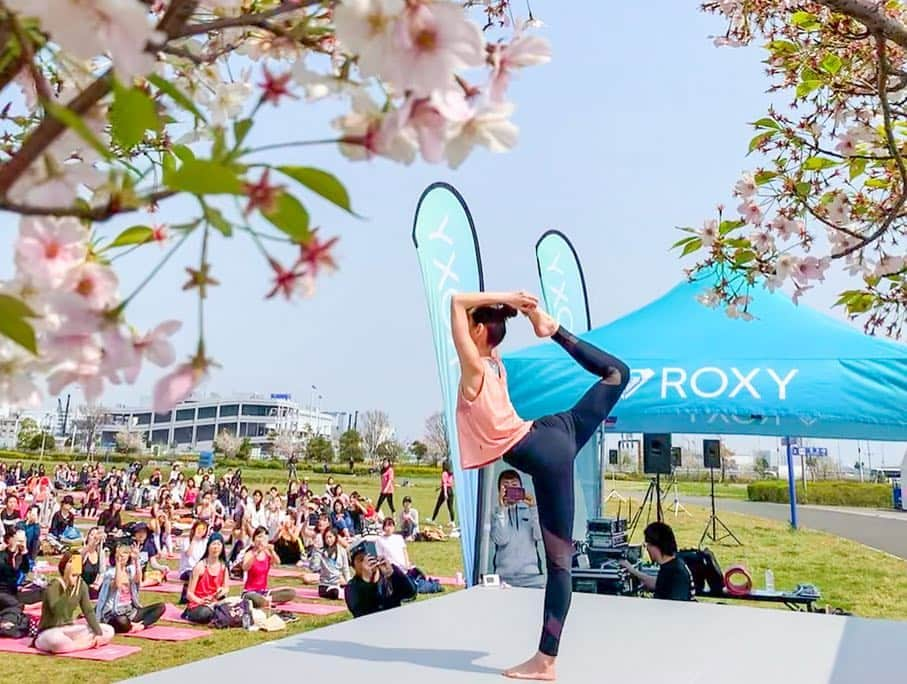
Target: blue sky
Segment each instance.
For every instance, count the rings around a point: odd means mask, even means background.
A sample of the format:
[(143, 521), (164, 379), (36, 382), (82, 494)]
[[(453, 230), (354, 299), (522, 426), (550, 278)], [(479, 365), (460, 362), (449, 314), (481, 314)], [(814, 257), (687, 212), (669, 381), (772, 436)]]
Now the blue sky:
[[(350, 163), (332, 145), (269, 153), (267, 161), (321, 166), (342, 177), (364, 222), (348, 216), (316, 198), (307, 203), (314, 221), (327, 235), (340, 234), (339, 273), (319, 280), (316, 298), (294, 304), (262, 298), (269, 288), (269, 269), (246, 237), (215, 241), (210, 248), (215, 273), (223, 285), (212, 290), (208, 303), (207, 337), (210, 354), (223, 366), (206, 382), (206, 391), (290, 392), (305, 404), (312, 384), (319, 386), (323, 408), (342, 410), (386, 409), (403, 438), (420, 437), (425, 418), (440, 407), (440, 396), (418, 267), (410, 236), (414, 207), (423, 188), (436, 179), (453, 183), (465, 196), (477, 224), (488, 289), (538, 289), (532, 246), (544, 229), (559, 228), (571, 237), (585, 264), (594, 325), (606, 323), (656, 298), (683, 277), (681, 261), (669, 249), (679, 225), (700, 225), (719, 202), (731, 203), (730, 191), (739, 173), (755, 164), (744, 157), (752, 129), (747, 124), (763, 115), (768, 103), (760, 49), (716, 49), (708, 37), (724, 30), (719, 19), (701, 13), (695, 0), (668, 0), (640, 3), (534, 1), (532, 6), (553, 46), (553, 62), (521, 73), (510, 88), (522, 137), (515, 152), (498, 156), (479, 150), (458, 171), (421, 163), (406, 168), (389, 162)], [(175, 339), (181, 358), (193, 352), (196, 297), (181, 291), (185, 267), (197, 261), (196, 246), (177, 254), (130, 310), (130, 318), (141, 328), (175, 316), (188, 324)], [(328, 137), (337, 106), (290, 103), (276, 110), (267, 109), (249, 138), (253, 144)], [(124, 292), (129, 292), (158, 256), (156, 247), (139, 251), (121, 270)], [(158, 370), (146, 368), (135, 387), (111, 389), (103, 401), (132, 403), (149, 394)], [(847, 279), (833, 274), (827, 287), (802, 299), (813, 306), (828, 308)], [(189, 203), (166, 203), (158, 219), (177, 223), (186, 219)], [(507, 344), (512, 349), (531, 342), (531, 332), (515, 326)], [(885, 448), (889, 462), (904, 450), (893, 445)], [(133, 216), (126, 224), (147, 220)]]

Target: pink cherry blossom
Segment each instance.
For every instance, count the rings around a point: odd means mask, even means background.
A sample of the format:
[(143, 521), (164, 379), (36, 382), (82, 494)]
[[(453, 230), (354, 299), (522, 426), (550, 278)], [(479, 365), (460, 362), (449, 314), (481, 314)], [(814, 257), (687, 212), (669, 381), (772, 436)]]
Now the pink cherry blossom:
[(111, 363), (123, 371), (126, 382), (133, 384), (139, 375), (143, 358), (160, 367), (170, 366), (175, 361), (175, 351), (168, 338), (181, 328), (181, 321), (170, 320), (162, 323), (144, 335), (139, 335), (134, 331), (124, 336), (120, 330), (112, 327), (107, 329), (104, 334), (105, 349), (110, 355)]
[(737, 211), (746, 222), (755, 225), (759, 225), (762, 221), (763, 215), (760, 207), (756, 204), (750, 201), (746, 201), (737, 207)]
[(850, 210), (848, 202), (845, 196), (839, 193), (835, 195), (831, 202), (828, 203), (825, 208), (829, 221), (837, 225), (844, 225), (850, 220)]
[(758, 253), (763, 254), (773, 250), (775, 246), (774, 239), (768, 231), (757, 231), (750, 237), (751, 244)]
[(462, 6), (448, 0), (436, 0), (432, 2), (413, 0), (394, 24), (394, 59), (385, 64), (380, 75), (402, 90), (412, 90), (417, 95), (429, 95), (433, 90), (453, 87), (453, 75), (462, 69), (481, 66), (485, 61), (485, 43), (480, 27), (468, 19)]
[(782, 282), (788, 278), (798, 268), (799, 260), (798, 258), (790, 254), (783, 254), (776, 260), (775, 271), (777, 276)]
[(404, 129), (400, 114), (395, 112), (389, 114), (382, 111), (366, 93), (358, 93), (353, 99), (353, 111), (333, 121), (333, 125), (341, 130), (340, 151), (348, 158), (354, 160), (367, 160), (377, 156), (384, 156), (396, 161), (408, 164), (414, 160), (417, 146), (414, 136)]
[(96, 262), (86, 262), (75, 267), (67, 275), (63, 284), (63, 288), (81, 297), (85, 306), (96, 311), (104, 310), (114, 305), (117, 300), (117, 291), (118, 280), (116, 275), (111, 268)]
[(455, 125), (447, 144), (446, 153), (450, 168), (457, 168), (467, 157), (475, 145), (482, 145), (494, 152), (505, 152), (516, 145), (519, 128), (509, 120), (514, 108), (512, 104), (507, 103), (501, 104), (489, 103), (479, 107), (468, 119)]
[(492, 70), (489, 91), (490, 98), (496, 102), (504, 102), (506, 90), (509, 84), (511, 74), (515, 69), (547, 63), (551, 60), (551, 47), (549, 42), (543, 38), (530, 34), (518, 33), (508, 45), (497, 45), (490, 48), (490, 54), (488, 60), (491, 64)]
[(758, 190), (752, 173), (747, 172), (743, 174), (735, 185), (734, 190), (735, 194), (744, 199), (748, 199), (754, 196)]
[(818, 280), (823, 281), (825, 272), (830, 265), (830, 258), (826, 257), (821, 259), (811, 256), (807, 256), (797, 262), (793, 268), (791, 274), (794, 280), (801, 285), (805, 285), (811, 280)]
[(391, 69), (394, 58), (394, 32), (393, 27), (405, 8), (405, 0), (345, 0), (333, 9), (333, 18), (337, 40), (345, 50), (358, 56), (357, 64), (361, 73), (366, 76), (383, 75)]
[(712, 219), (704, 221), (702, 229), (698, 233), (704, 247), (711, 247), (719, 235), (719, 225), (717, 220)]
[(205, 363), (200, 364), (193, 360), (178, 366), (170, 373), (161, 378), (155, 385), (153, 395), (153, 410), (159, 413), (169, 411), (177, 404), (186, 399), (205, 377), (207, 368)]
[(20, 223), (20, 230), (15, 249), (15, 261), (17, 269), (22, 273), (34, 279), (39, 286), (58, 287), (72, 268), (84, 260), (87, 253), (88, 233), (76, 218), (23, 217)]
[(709, 290), (697, 296), (698, 301), (709, 308), (716, 308), (721, 301), (720, 295), (713, 289), (709, 289)]
[[(104, 371), (101, 366), (104, 356), (103, 351), (93, 338), (86, 336), (78, 340), (78, 347), (68, 347), (66, 352), (68, 356), (55, 372), (48, 376), (48, 394), (53, 395), (59, 394), (63, 388), (75, 383), (80, 385), (87, 401), (91, 402), (99, 398), (103, 390)], [(58, 339), (57, 344), (62, 348), (64, 340)], [(72, 336), (71, 341), (77, 341), (76, 337)]]
[(874, 270), (874, 275), (878, 277), (899, 273), (907, 267), (907, 258), (902, 256), (884, 255), (879, 261)]
[(145, 47), (150, 43), (160, 42), (165, 36), (154, 29), (147, 6), (139, 0), (7, 0), (7, 5), (14, 10), (39, 19), (43, 28), (63, 50), (78, 58), (89, 60), (100, 54), (109, 53), (119, 75), (125, 80), (151, 72), (154, 67), (154, 56), (146, 52)]
[(769, 228), (775, 231), (781, 239), (788, 240), (792, 237), (801, 233), (804, 228), (804, 224), (802, 220), (793, 220), (781, 215), (777, 215), (769, 225)]
[(796, 304), (799, 304), (799, 300), (802, 295), (807, 291), (813, 288), (813, 286), (803, 286), (795, 283), (795, 289), (791, 297), (793, 302)]
[(37, 408), (41, 402), (41, 394), (33, 379), (33, 374), (36, 369), (35, 359), (30, 353), (6, 339), (0, 339), (0, 401), (5, 405), (24, 408)]

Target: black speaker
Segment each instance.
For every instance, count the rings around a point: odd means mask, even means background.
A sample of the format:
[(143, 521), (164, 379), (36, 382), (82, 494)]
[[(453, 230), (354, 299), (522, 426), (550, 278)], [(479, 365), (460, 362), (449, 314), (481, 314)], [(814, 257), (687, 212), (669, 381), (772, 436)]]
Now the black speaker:
[(610, 449), (609, 452), (609, 461), (608, 461), (610, 465), (618, 465), (618, 450), (614, 449)]
[(671, 447), (671, 462), (672, 468), (676, 468), (681, 467), (682, 459), (682, 451), (680, 447)]
[(644, 472), (648, 474), (671, 474), (671, 434), (644, 434), (643, 439), (643, 448)]
[(703, 439), (704, 468), (721, 468), (720, 445), (720, 440), (716, 439)]

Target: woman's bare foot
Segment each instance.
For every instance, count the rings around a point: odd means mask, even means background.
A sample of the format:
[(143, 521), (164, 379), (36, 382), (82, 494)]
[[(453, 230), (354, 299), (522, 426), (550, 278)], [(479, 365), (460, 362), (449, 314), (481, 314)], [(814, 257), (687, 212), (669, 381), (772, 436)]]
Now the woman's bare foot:
[(533, 326), (535, 334), (540, 338), (547, 338), (552, 336), (558, 330), (559, 325), (548, 313), (537, 307), (525, 313)]
[(509, 669), (503, 672), (503, 676), (514, 679), (531, 680), (552, 681), (556, 679), (556, 675), (555, 664), (556, 658), (537, 652), (532, 658), (518, 666)]

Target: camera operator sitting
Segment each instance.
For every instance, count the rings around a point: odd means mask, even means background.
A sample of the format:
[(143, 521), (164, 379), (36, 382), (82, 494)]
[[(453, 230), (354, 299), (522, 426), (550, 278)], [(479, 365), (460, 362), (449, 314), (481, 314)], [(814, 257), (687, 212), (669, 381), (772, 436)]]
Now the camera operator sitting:
[(683, 561), (676, 557), (677, 551), (676, 538), (670, 526), (662, 522), (653, 522), (644, 529), (645, 546), (652, 561), (659, 565), (658, 576), (654, 577), (638, 570), (625, 560), (621, 560), (621, 566), (640, 581), (647, 590), (652, 591), (656, 599), (683, 601), (692, 601), (694, 596), (694, 588), (691, 574)]
[(503, 581), (512, 586), (521, 587), (543, 587), (545, 583), (537, 544), (542, 538), (537, 509), (533, 497), (523, 489), (519, 473), (514, 470), (504, 470), (499, 476), (499, 507), (492, 518), (491, 539), (495, 545), (494, 564), (495, 571)]
[(355, 618), (390, 609), (399, 607), (403, 601), (414, 599), (417, 593), (415, 584), (402, 569), (392, 564), (389, 560), (377, 557), (374, 542), (363, 541), (351, 550), (351, 562), (355, 574), (345, 587), (344, 593), (347, 606)]

